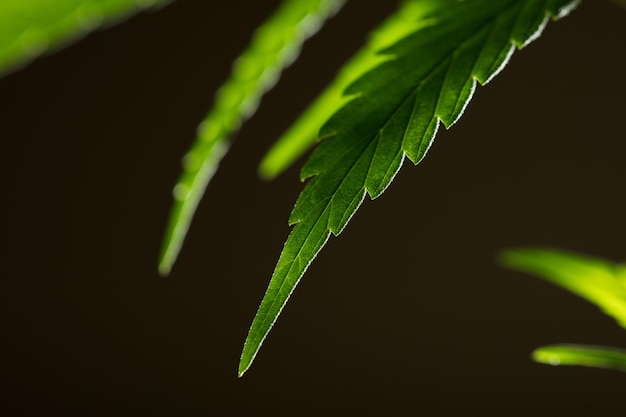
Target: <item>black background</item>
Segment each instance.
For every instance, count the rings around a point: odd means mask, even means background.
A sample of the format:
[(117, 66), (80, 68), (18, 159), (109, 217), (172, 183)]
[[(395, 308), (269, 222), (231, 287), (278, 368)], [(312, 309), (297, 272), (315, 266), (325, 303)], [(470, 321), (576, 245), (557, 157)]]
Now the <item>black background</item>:
[(256, 166), (266, 149), (331, 78), (339, 64), (362, 43), (366, 32), (396, 6), (394, 2), (352, 1), (305, 48), (301, 58), (267, 96), (253, 119), (242, 128), (200, 207), (185, 246), (170, 278), (162, 279), (156, 273), (157, 256), (180, 163), (215, 92), (254, 29), (279, 2), (181, 0), (157, 12), (141, 14), (120, 25), (97, 33), (0, 80), (0, 125), (3, 199), (0, 298), (0, 412), (2, 416), (66, 415), (99, 416), (303, 415), (552, 416), (613, 416), (626, 414), (626, 375), (606, 370), (549, 367), (530, 362), (532, 348), (557, 341), (626, 346), (626, 333), (592, 305), (540, 280), (498, 267), (495, 255), (505, 247), (546, 244), (617, 260), (623, 259), (626, 237), (624, 140), (626, 11), (606, 2), (588, 1), (571, 16), (548, 27), (542, 39), (514, 56), (508, 68), (487, 87), (479, 88), (463, 119), (450, 132), (442, 131), (425, 161), (416, 168), (407, 163), (387, 192), (375, 202), (367, 201), (340, 238), (331, 240), (304, 277), (249, 372), (240, 380), (235, 375), (244, 338), (289, 230), (285, 221), (301, 188), (297, 166), (270, 184), (257, 179)]

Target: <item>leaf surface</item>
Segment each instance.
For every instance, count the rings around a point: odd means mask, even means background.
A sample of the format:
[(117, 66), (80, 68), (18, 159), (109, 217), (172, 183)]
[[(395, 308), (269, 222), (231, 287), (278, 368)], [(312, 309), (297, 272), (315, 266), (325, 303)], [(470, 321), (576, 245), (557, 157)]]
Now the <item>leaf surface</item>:
[(260, 164), (259, 171), (260, 175), (267, 179), (272, 179), (281, 173), (316, 143), (320, 129), (325, 122), (350, 99), (344, 95), (344, 90), (359, 77), (388, 58), (378, 52), (383, 49), (394, 44), (408, 34), (431, 23), (426, 16), (434, 4), (417, 4), (413, 2), (409, 2), (396, 13), (391, 16), (376, 29), (372, 33), (367, 44), (343, 66), (334, 80), (308, 107), (279, 139), (275, 143), (267, 153)]
[(512, 269), (532, 274), (567, 290), (581, 297), (598, 306), (602, 311), (616, 320), (620, 326), (626, 328), (626, 268), (620, 265), (616, 265), (608, 261), (579, 254), (551, 249), (529, 248), (511, 250), (504, 252), (502, 258), (503, 264)]
[(25, 63), (42, 53), (75, 39), (79, 38), (104, 23), (110, 23), (139, 10), (149, 8), (171, 0), (1, 0), (0, 5), (0, 75)]
[(572, 365), (611, 369), (626, 372), (626, 350), (613, 348), (594, 346), (561, 344), (545, 346), (537, 349), (532, 353), (533, 360), (537, 362), (552, 365)]
[(164, 239), (159, 264), (159, 270), (162, 275), (168, 275), (177, 257), (195, 211), (207, 185), (216, 171), (219, 163), (229, 148), (228, 138), (255, 110), (263, 94), (275, 84), (282, 70), (295, 59), (303, 42), (317, 31), (321, 24), (341, 7), (345, 0), (285, 0), (270, 18), (258, 29), (249, 46), (236, 61), (230, 77), (219, 90), (213, 107), (198, 128), (198, 135), (194, 144), (183, 160), (183, 172), (174, 189), (174, 201)]
[(331, 234), (338, 235), (367, 195), (374, 199), (383, 193), (401, 166), (406, 156), (416, 164), (423, 158), (431, 144), (441, 121), (448, 128), (459, 118), (474, 91), (476, 82), (487, 83), (506, 63), (516, 47), (522, 47), (538, 36), (551, 16), (556, 19), (569, 11), (577, 1), (569, 0), (414, 0), (406, 2), (404, 7), (424, 7), (427, 12), (419, 17), (429, 20), (429, 25), (410, 32), (380, 52), (384, 56), (382, 62), (350, 84), (344, 92), (349, 100), (321, 129), (320, 136), (328, 138), (318, 146), (300, 173), (303, 180), (312, 177), (299, 197), (290, 217), (290, 224), (296, 225), (289, 236), (245, 342), (239, 368), (239, 376), (248, 369), (268, 333), (304, 272)]
[[(612, 263), (605, 260), (559, 250), (535, 248), (509, 250), (503, 253), (501, 258), (504, 265), (512, 269), (532, 274), (569, 291), (596, 305), (606, 314), (613, 317), (621, 327), (626, 328), (626, 266)], [(535, 361), (552, 365), (575, 365), (606, 368), (626, 371), (626, 350), (605, 347), (563, 344), (540, 347), (533, 352), (532, 356)]]

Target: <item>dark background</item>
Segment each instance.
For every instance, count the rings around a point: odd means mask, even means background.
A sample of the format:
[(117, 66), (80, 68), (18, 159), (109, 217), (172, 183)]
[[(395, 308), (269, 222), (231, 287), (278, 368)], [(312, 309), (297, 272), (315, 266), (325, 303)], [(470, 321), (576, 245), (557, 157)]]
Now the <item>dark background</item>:
[(236, 377), (238, 358), (249, 326), (289, 230), (285, 221), (301, 188), (295, 167), (270, 184), (258, 180), (255, 167), (267, 148), (333, 75), (338, 65), (362, 43), (366, 32), (394, 7), (396, 2), (353, 1), (316, 37), (307, 43), (301, 58), (267, 96), (254, 118), (242, 128), (200, 208), (172, 277), (163, 280), (156, 273), (158, 251), (182, 157), (217, 88), (254, 29), (279, 2), (179, 0), (161, 11), (143, 14), (64, 49), (0, 80), (0, 124), (3, 200), (0, 296), (0, 416), (68, 415), (103, 416), (305, 415), (550, 416), (613, 416), (626, 414), (626, 375), (606, 370), (549, 367), (530, 362), (532, 348), (558, 341), (626, 346), (626, 332), (592, 305), (540, 280), (498, 267), (495, 256), (503, 248), (527, 245), (549, 245), (618, 260), (623, 259), (626, 239), (625, 156), (626, 11), (606, 2), (588, 0), (573, 15), (548, 27), (543, 38), (515, 56), (507, 69), (486, 88), (479, 88), (463, 119), (449, 132), (442, 131), (425, 161), (416, 168), (407, 163), (385, 195), (375, 202), (367, 201), (340, 238), (331, 240), (304, 277), (249, 372), (241, 380)]

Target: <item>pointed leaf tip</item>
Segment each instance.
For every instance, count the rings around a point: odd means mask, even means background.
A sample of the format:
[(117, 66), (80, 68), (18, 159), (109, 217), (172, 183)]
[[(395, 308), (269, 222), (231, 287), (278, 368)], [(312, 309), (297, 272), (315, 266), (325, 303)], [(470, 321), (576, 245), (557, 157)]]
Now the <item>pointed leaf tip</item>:
[[(289, 297), (310, 264), (332, 234), (337, 235), (343, 230), (368, 193), (373, 198), (380, 195), (391, 182), (407, 156), (416, 163), (422, 159), (431, 145), (440, 123), (450, 126), (459, 118), (474, 90), (476, 80), (487, 81), (504, 66), (514, 49), (514, 43), (526, 44), (526, 37), (535, 37), (543, 28), (547, 10), (545, 1), (529, 0), (476, 0), (468, 3), (455, 0), (409, 0), (404, 3), (399, 13), (416, 19), (390, 19), (397, 27), (389, 33), (401, 33), (392, 44), (386, 44), (376, 63), (363, 72), (361, 66), (357, 77), (345, 76), (350, 82), (345, 88), (350, 97), (344, 99), (320, 131), (320, 136), (333, 135), (319, 144), (301, 171), (301, 179), (310, 178), (301, 193), (288, 221), (295, 226), (287, 239), (265, 295), (250, 328), (242, 356), (244, 371), (249, 366)], [(573, 0), (553, 0), (551, 4), (566, 5)]]

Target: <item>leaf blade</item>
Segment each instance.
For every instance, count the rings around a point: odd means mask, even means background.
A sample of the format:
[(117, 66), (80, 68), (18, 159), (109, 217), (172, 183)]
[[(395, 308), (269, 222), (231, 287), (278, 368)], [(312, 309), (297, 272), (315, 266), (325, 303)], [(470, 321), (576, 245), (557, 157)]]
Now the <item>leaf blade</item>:
[(206, 187), (215, 173), (219, 163), (230, 147), (227, 141), (243, 121), (252, 115), (264, 93), (274, 85), (281, 71), (292, 62), (304, 41), (314, 34), (322, 23), (336, 12), (343, 4), (345, 0), (285, 0), (257, 31), (250, 44), (237, 60), (231, 75), (222, 86), (216, 97), (214, 105), (199, 127), (197, 139), (183, 159), (183, 171), (174, 189), (174, 200), (166, 229), (159, 260), (159, 272), (163, 275), (169, 274), (181, 248), (194, 214)]
[(69, 42), (80, 38), (104, 23), (111, 23), (140, 10), (151, 8), (166, 3), (172, 0), (146, 0), (142, 1), (128, 0), (3, 0), (0, 4), (0, 76), (5, 74), (24, 65), (41, 54)]
[(541, 347), (533, 351), (531, 355), (534, 361), (541, 363), (555, 366), (560, 365), (569, 365), (602, 368), (616, 370), (626, 372), (626, 350), (622, 349), (594, 346), (580, 345), (558, 344)]
[(318, 133), (323, 124), (348, 101), (349, 97), (344, 96), (344, 90), (360, 76), (379, 64), (384, 58), (379, 51), (395, 43), (408, 33), (430, 24), (430, 20), (425, 17), (433, 5), (417, 5), (413, 3), (407, 3), (399, 11), (388, 18), (370, 34), (367, 44), (358, 52), (342, 67), (334, 80), (308, 107), (288, 129), (279, 138), (265, 155), (259, 167), (259, 174), (266, 179), (272, 179), (279, 175), (315, 144), (318, 139)]
[(543, 248), (528, 248), (504, 251), (501, 257), (502, 263), (508, 268), (532, 274), (569, 291), (578, 296), (583, 298), (599, 307), (603, 312), (615, 319), (620, 326), (626, 328), (626, 275), (621, 267), (605, 260), (565, 251)]
[[(301, 171), (302, 180), (311, 177), (298, 199), (290, 217), (290, 224), (295, 224), (270, 281), (269, 288), (280, 287), (287, 296), (276, 299), (275, 292), (268, 289), (253, 321), (241, 357), (239, 369), (240, 376), (248, 369), (278, 316), (306, 269), (321, 248), (317, 247), (303, 261), (290, 255), (299, 252), (300, 241), (290, 237), (311, 229), (321, 221), (326, 223), (326, 240), (330, 234), (339, 235), (368, 193), (372, 199), (378, 197), (390, 183), (407, 155), (416, 164), (422, 159), (432, 142), (441, 120), (449, 126), (458, 118), (470, 97), (479, 73), (486, 83), (494, 74), (484, 68), (491, 68), (492, 72), (499, 71), (508, 57), (499, 51), (512, 49), (513, 44), (526, 45), (526, 39), (512, 37), (511, 33), (525, 4), (535, 4), (535, 15), (525, 15), (524, 21), (542, 22), (546, 15), (557, 16), (561, 6), (570, 5), (576, 1), (542, 2), (541, 8), (532, 0), (512, 0), (497, 2), (486, 0), (470, 2), (423, 0), (406, 2), (405, 5), (429, 8), (425, 16), (437, 22), (408, 34), (381, 52), (387, 56), (376, 66), (353, 81), (346, 89), (347, 103), (332, 116), (321, 129), (320, 137), (328, 137), (315, 150)], [(500, 17), (509, 23), (500, 29), (509, 32), (507, 36), (488, 36), (488, 30)], [(464, 82), (449, 77), (450, 68), (472, 69)], [(295, 272), (286, 279), (280, 272), (291, 261)], [(497, 53), (495, 57), (483, 53), (487, 44)], [(474, 57), (468, 67), (464, 51)], [(501, 39), (502, 45), (494, 48), (493, 39)], [(268, 313), (275, 302), (281, 305)], [(537, 23), (536, 32), (544, 28)], [(471, 48), (465, 44), (472, 39)]]

